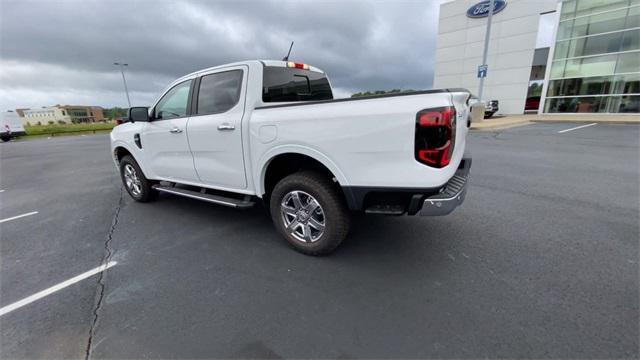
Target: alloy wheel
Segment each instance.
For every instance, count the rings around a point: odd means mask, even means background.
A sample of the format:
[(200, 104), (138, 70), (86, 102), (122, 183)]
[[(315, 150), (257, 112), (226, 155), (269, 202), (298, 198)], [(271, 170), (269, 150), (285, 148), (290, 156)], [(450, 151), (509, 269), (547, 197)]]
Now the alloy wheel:
[(131, 193), (133, 195), (137, 197), (141, 195), (142, 191), (141, 181), (140, 180), (134, 167), (130, 164), (126, 164), (124, 168), (124, 174), (125, 184), (128, 189)]
[(316, 199), (308, 193), (296, 190), (288, 193), (284, 196), (281, 205), (281, 213), (285, 228), (293, 237), (302, 242), (308, 243), (312, 243), (318, 240), (324, 234), (325, 226), (325, 216), (322, 207)]

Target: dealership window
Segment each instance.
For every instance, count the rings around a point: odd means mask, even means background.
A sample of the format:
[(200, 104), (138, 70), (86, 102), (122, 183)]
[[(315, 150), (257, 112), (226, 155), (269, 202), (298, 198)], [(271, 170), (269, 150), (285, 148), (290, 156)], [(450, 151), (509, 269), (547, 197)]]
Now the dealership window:
[(640, 66), (640, 0), (570, 0), (562, 3), (559, 25), (544, 108), (544, 112), (560, 112), (629, 113), (638, 112)]
[(524, 111), (527, 112), (538, 110), (544, 84), (544, 80), (550, 48), (553, 44), (554, 35), (556, 32), (556, 25), (558, 22), (558, 13), (555, 11), (540, 14), (536, 42), (536, 46), (531, 67), (530, 75)]
[[(573, 0), (564, 2), (561, 17), (561, 19), (574, 18), (617, 9), (625, 7), (630, 4), (630, 0)], [(637, 2), (635, 0), (631, 0), (632, 4)]]
[(577, 97), (571, 97), (553, 98), (547, 99), (548, 112), (586, 113), (638, 113), (640, 110), (640, 95), (628, 95), (626, 96), (611, 96)]

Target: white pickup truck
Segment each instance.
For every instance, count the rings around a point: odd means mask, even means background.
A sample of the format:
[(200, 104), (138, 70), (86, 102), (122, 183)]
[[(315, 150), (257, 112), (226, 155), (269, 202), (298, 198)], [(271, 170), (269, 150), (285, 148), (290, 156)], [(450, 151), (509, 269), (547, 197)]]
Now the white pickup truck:
[(162, 192), (237, 208), (251, 207), (258, 199), (264, 202), (277, 229), (296, 250), (309, 255), (327, 255), (342, 242), (349, 230), (349, 211), (359, 211), (369, 214), (404, 215), (446, 215), (464, 201), (471, 160), (464, 153), (469, 118), (468, 103), (470, 92), (462, 89), (444, 89), (345, 99), (334, 99), (328, 78), (322, 70), (306, 64), (283, 61), (247, 61), (210, 68), (187, 75), (171, 83), (152, 107), (133, 107), (129, 109), (128, 121), (115, 127), (111, 134), (111, 152), (127, 192), (136, 201), (147, 202)]

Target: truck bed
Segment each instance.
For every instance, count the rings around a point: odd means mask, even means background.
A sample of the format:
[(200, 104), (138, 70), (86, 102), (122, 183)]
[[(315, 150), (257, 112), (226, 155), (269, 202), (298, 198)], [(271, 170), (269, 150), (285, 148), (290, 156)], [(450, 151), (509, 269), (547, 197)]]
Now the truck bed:
[[(415, 188), (433, 189), (443, 186), (455, 173), (462, 159), (465, 147), (468, 111), (466, 102), (469, 97), (468, 89), (440, 89), (354, 98), (277, 104), (257, 107), (250, 117), (251, 150), (255, 174), (271, 156), (279, 151), (290, 151), (304, 154), (319, 160), (335, 174), (340, 186), (357, 187)], [(416, 127), (416, 114), (421, 110), (455, 105), (456, 111), (456, 126), (455, 145), (450, 164), (442, 168), (429, 167), (416, 161), (414, 151), (414, 142)], [(275, 134), (273, 139), (263, 137), (266, 132)], [(261, 179), (255, 179), (258, 184)]]

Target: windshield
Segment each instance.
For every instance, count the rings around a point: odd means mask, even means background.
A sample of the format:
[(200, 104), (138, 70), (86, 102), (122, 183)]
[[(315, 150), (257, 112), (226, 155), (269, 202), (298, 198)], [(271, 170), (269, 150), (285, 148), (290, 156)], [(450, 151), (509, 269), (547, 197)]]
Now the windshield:
[(333, 99), (331, 88), (328, 79), (324, 73), (307, 70), (292, 68), (268, 66), (264, 68), (263, 83), (263, 102), (279, 102), (302, 101), (325, 100)]

